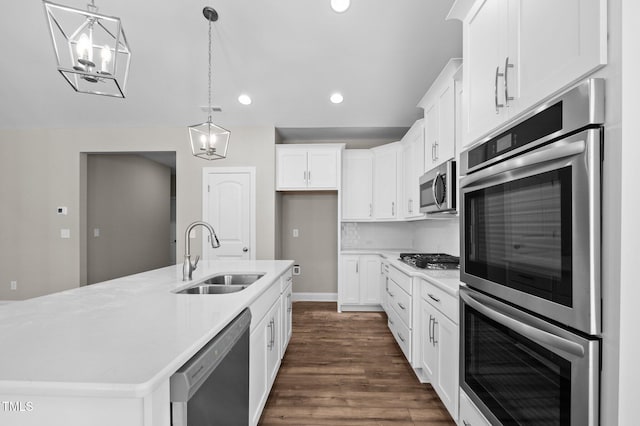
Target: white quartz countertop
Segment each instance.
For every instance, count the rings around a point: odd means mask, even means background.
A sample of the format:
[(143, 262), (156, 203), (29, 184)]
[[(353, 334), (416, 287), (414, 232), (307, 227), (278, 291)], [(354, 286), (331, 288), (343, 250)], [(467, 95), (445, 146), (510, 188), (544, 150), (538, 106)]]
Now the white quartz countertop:
[(425, 279), (452, 295), (458, 298), (459, 288), (461, 284), (460, 279), (460, 274), (459, 270), (432, 270), (416, 268), (399, 261), (399, 257), (400, 253), (409, 253), (415, 251), (411, 249), (403, 250), (375, 249), (348, 249), (340, 251), (341, 254), (348, 255), (352, 254), (355, 255), (379, 255), (384, 258), (392, 265), (404, 273), (410, 276)]
[[(292, 261), (265, 261), (201, 261), (190, 282), (182, 282), (182, 265), (177, 265), (32, 299), (0, 305), (0, 395), (57, 395), (139, 397), (149, 394), (195, 354), (205, 344), (276, 281), (292, 265)], [(216, 274), (230, 272), (250, 273), (259, 272), (266, 275), (246, 289), (236, 293), (217, 295), (176, 294), (172, 292)]]

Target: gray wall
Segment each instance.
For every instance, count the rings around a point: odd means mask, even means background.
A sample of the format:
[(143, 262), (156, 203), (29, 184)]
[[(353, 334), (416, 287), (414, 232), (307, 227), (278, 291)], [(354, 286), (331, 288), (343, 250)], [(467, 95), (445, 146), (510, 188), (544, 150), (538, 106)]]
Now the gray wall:
[[(87, 283), (94, 283), (170, 265), (169, 253), (170, 237), (169, 229), (170, 215), (171, 172), (170, 168), (137, 155), (123, 155), (91, 154), (87, 160)], [(98, 237), (93, 233), (96, 229), (100, 230)]]
[[(274, 257), (275, 185), (275, 130), (273, 126), (251, 127), (231, 127), (231, 140), (227, 159), (210, 162), (191, 156), (186, 127), (159, 128), (18, 129), (14, 130), (0, 130), (0, 192), (2, 200), (0, 204), (0, 300), (18, 300), (78, 287), (81, 283), (81, 256), (87, 251), (81, 248), (86, 240), (86, 226), (81, 223), (81, 208), (85, 201), (81, 197), (83, 166), (82, 153), (136, 152), (143, 151), (175, 151), (177, 163), (177, 198), (178, 262), (182, 261), (184, 242), (180, 236), (189, 223), (202, 217), (202, 167), (255, 166), (257, 171), (257, 259), (269, 259)], [(60, 216), (56, 214), (56, 206), (69, 206), (69, 215)], [(71, 239), (60, 239), (60, 228), (71, 229)], [(18, 289), (14, 291), (8, 289), (11, 280), (18, 281)], [(200, 243), (192, 241), (193, 252), (200, 249)]]
[[(337, 235), (338, 231), (337, 202), (337, 192), (283, 192), (279, 195), (280, 202), (282, 258), (287, 259), (293, 259), (302, 269), (301, 275), (294, 277), (294, 283), (293, 292), (298, 293), (337, 293)], [(299, 230), (299, 237), (293, 238), (292, 233), (294, 228)]]

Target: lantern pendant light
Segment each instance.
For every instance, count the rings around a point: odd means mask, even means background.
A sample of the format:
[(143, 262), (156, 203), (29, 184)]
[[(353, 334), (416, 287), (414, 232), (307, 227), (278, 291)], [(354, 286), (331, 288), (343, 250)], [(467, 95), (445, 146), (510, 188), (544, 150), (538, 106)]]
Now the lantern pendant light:
[(87, 11), (57, 4), (44, 0), (44, 5), (57, 62), (57, 70), (73, 88), (77, 92), (124, 98), (130, 63), (131, 53), (121, 22), (120, 18), (99, 14), (93, 0), (87, 6)]
[(226, 158), (230, 135), (230, 131), (214, 124), (211, 115), (212, 109), (211, 104), (212, 54), (211, 29), (212, 23), (218, 20), (218, 14), (212, 7), (205, 7), (203, 10), (203, 16), (207, 19), (209, 27), (208, 35), (209, 39), (208, 50), (209, 48), (208, 89), (208, 107), (209, 115), (206, 122), (189, 126), (190, 142), (193, 155), (208, 160), (213, 160)]

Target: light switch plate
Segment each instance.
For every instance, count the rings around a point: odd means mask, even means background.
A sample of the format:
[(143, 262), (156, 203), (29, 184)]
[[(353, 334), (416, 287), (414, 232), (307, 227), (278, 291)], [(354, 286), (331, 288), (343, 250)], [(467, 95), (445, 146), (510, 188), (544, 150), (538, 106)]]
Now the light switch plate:
[(295, 238), (299, 237), (299, 230), (297, 229), (293, 229), (293, 237)]
[(70, 229), (62, 228), (64, 229), (60, 229), (60, 237), (63, 239), (67, 239), (71, 238), (70, 235)]
[(61, 206), (57, 207), (57, 214), (60, 215), (67, 215), (68, 211), (67, 207), (65, 206)]

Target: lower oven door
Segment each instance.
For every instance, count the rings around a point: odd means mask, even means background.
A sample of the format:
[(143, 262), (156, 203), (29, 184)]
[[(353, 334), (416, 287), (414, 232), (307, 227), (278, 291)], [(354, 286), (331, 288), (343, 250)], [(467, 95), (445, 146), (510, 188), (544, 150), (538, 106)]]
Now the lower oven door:
[(461, 308), (461, 387), (493, 425), (597, 425), (599, 416), (599, 378), (600, 372), (599, 339), (591, 336), (580, 336), (468, 288), (460, 288)]

